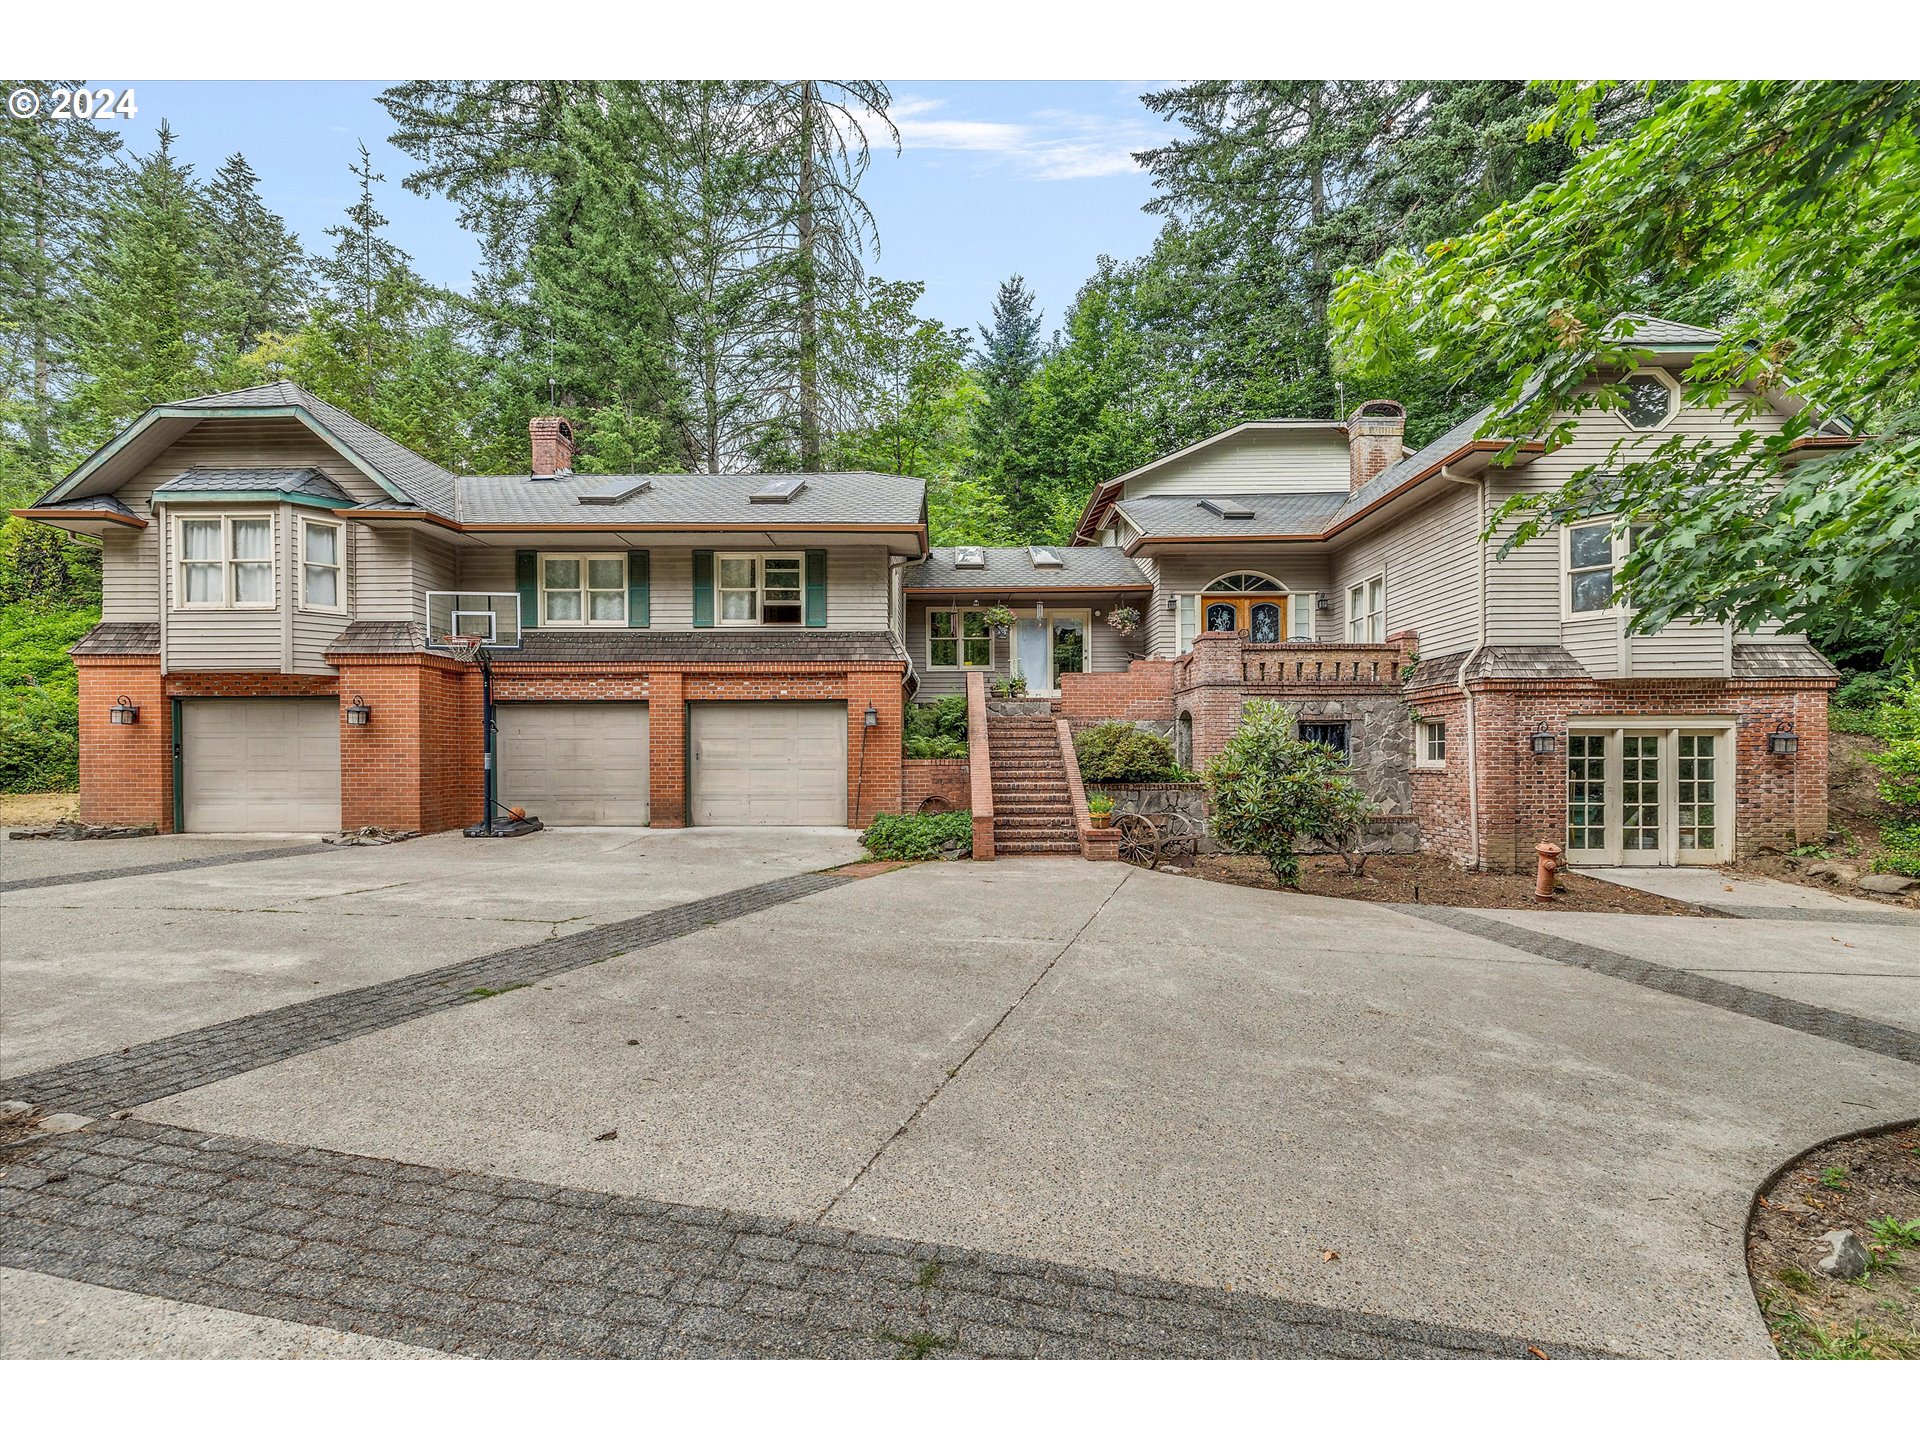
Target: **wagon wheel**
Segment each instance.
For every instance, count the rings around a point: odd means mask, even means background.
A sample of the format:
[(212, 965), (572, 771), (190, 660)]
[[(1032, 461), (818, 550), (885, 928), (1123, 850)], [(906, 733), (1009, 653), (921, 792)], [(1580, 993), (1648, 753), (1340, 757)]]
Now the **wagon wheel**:
[(1165, 819), (1167, 830), (1160, 847), (1160, 858), (1165, 861), (1181, 863), (1191, 867), (1197, 862), (1201, 831), (1188, 817), (1172, 812)]
[(1161, 839), (1157, 828), (1151, 819), (1135, 813), (1127, 813), (1116, 817), (1114, 828), (1119, 836), (1119, 858), (1128, 863), (1154, 868), (1160, 859)]

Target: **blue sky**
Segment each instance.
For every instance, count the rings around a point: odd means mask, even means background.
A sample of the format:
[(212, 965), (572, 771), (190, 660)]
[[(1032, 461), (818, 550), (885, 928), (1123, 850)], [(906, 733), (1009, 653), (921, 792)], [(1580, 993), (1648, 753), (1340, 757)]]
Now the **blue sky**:
[[(1101, 253), (1135, 256), (1149, 247), (1158, 223), (1139, 209), (1152, 190), (1128, 153), (1157, 142), (1167, 128), (1138, 103), (1146, 82), (926, 82), (891, 82), (902, 153), (878, 149), (862, 190), (879, 219), (882, 252), (870, 268), (889, 279), (920, 279), (928, 285), (922, 311), (952, 325), (977, 325), (986, 318), (999, 280), (1022, 272), (1038, 296), (1050, 331)], [(132, 149), (146, 151), (163, 116), (174, 126), (180, 154), (205, 178), (232, 151), (243, 151), (261, 176), (266, 200), (316, 250), (352, 197), (350, 162), (363, 139), (389, 182), (378, 197), (394, 238), (434, 282), (465, 289), (478, 249), (444, 199), (414, 197), (399, 186), (410, 161), (385, 143), (390, 123), (375, 98), (382, 86), (366, 82), (94, 82), (134, 86), (140, 111), (134, 120), (119, 122)]]

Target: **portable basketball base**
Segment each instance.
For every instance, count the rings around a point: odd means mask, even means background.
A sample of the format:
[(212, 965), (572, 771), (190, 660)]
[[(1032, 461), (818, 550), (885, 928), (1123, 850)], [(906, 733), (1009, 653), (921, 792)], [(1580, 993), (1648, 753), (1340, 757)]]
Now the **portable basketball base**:
[(519, 595), (515, 593), (430, 592), (427, 596), (429, 647), (479, 666), (482, 680), (483, 770), (483, 813), (480, 821), (462, 832), (472, 838), (510, 838), (544, 829), (538, 817), (515, 814), (499, 804), (497, 793), (497, 731), (490, 652), (496, 648), (519, 648)]

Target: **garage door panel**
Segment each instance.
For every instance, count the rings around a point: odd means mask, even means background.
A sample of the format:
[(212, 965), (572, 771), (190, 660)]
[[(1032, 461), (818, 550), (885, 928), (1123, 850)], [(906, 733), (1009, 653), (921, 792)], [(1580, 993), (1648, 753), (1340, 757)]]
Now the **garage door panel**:
[(521, 809), (550, 825), (643, 825), (648, 823), (649, 755), (648, 709), (643, 703), (507, 703), (496, 707), (500, 802)]
[(329, 699), (192, 699), (181, 702), (182, 821), (190, 832), (326, 831), (340, 828), (340, 764), (338, 702)]
[(692, 709), (692, 818), (695, 825), (845, 825), (847, 816), (847, 707), (842, 703), (739, 702), (695, 705)]

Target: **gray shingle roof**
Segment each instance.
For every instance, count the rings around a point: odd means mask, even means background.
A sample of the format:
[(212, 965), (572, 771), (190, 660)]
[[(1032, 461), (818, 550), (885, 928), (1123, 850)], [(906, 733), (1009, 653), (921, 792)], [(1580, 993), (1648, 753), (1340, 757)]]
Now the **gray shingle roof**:
[[(1465, 673), (1465, 679), (1567, 680), (1588, 679), (1590, 674), (1569, 652), (1560, 647), (1542, 646), (1492, 646), (1482, 649), (1472, 660)], [(1471, 652), (1461, 650), (1419, 659), (1405, 684), (1407, 689), (1416, 690), (1435, 685), (1455, 685), (1461, 677), (1461, 667)]]
[(1740, 679), (1803, 678), (1836, 679), (1839, 673), (1835, 667), (1809, 645), (1797, 642), (1735, 643), (1733, 650), (1733, 676)]
[(69, 650), (72, 655), (134, 655), (157, 654), (159, 650), (159, 626), (157, 622), (102, 622), (94, 627)]
[(277, 382), (242, 390), (198, 397), (178, 403), (181, 408), (266, 408), (290, 406), (302, 409), (417, 505), (449, 517), (455, 514), (455, 478), (453, 474), (292, 382)]
[(95, 511), (135, 519), (141, 518), (116, 497), (107, 495), (95, 495), (55, 502), (38, 508), (65, 511)]
[[(1116, 507), (1148, 540), (1161, 536), (1248, 536), (1317, 534), (1331, 522), (1348, 496), (1343, 489), (1318, 492), (1197, 495), (1151, 495), (1120, 501)], [(1235, 504), (1253, 512), (1250, 519), (1225, 519), (1200, 503), (1207, 499)]]
[[(534, 481), (527, 476), (463, 477), (458, 482), (458, 519), (465, 524), (630, 524), (640, 529), (649, 525), (748, 524), (775, 530), (785, 525), (919, 525), (924, 510), (925, 482), (916, 478), (866, 472), (834, 472), (807, 475), (804, 489), (783, 504), (751, 503), (750, 495), (776, 476), (757, 474), (669, 474), (628, 477), (574, 475)], [(581, 504), (580, 495), (605, 491), (615, 479), (648, 480), (646, 490), (613, 504)]]
[(1150, 582), (1140, 567), (1118, 547), (1055, 547), (1063, 563), (1060, 567), (1036, 567), (1027, 548), (983, 548), (983, 568), (958, 568), (959, 547), (933, 548), (927, 561), (906, 570), (904, 584), (909, 589), (930, 589), (944, 592), (978, 590), (1004, 591), (1013, 589), (1123, 587), (1150, 588)]
[(403, 621), (357, 621), (344, 629), (330, 642), (325, 653), (329, 662), (339, 655), (408, 653), (425, 650), (425, 626), (419, 622)]
[(354, 505), (354, 501), (339, 485), (319, 470), (309, 467), (294, 468), (196, 468), (186, 471), (156, 488), (155, 497), (188, 498), (197, 493), (229, 493), (250, 491), (307, 495), (331, 505), (343, 507)]
[(905, 665), (908, 658), (891, 631), (839, 631), (816, 629), (755, 632), (739, 629), (714, 628), (688, 631), (614, 630), (532, 630), (525, 632), (521, 649), (495, 652), (495, 664), (573, 662), (685, 664), (736, 663)]
[(1606, 339), (1616, 344), (1717, 346), (1723, 337), (1720, 332), (1630, 311), (1617, 317), (1608, 326)]

